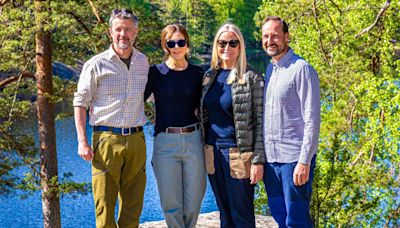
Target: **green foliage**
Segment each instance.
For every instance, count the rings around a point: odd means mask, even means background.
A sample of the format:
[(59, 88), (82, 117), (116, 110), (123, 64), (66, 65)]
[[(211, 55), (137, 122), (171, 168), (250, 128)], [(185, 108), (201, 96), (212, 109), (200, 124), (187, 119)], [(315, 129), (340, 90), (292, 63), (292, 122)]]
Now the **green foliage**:
[[(0, 74), (19, 76), (24, 72), (35, 72), (35, 28), (37, 22), (44, 23), (46, 29), (52, 32), (53, 61), (59, 61), (74, 66), (109, 47), (108, 22), (110, 11), (115, 8), (131, 8), (139, 18), (139, 33), (135, 46), (149, 57), (151, 63), (160, 62), (163, 54), (160, 44), (160, 32), (165, 25), (179, 21), (188, 29), (194, 56), (209, 51), (216, 28), (229, 19), (241, 28), (248, 46), (256, 46), (258, 41), (254, 41), (253, 34), (259, 35), (261, 21), (267, 15), (280, 15), (290, 23), (291, 45), (295, 51), (311, 63), (319, 73), (322, 97), (322, 122), (317, 166), (315, 174), (312, 214), (317, 226), (342, 226), (353, 227), (376, 226), (399, 226), (400, 202), (399, 108), (400, 100), (399, 86), (400, 60), (394, 54), (400, 50), (398, 46), (400, 25), (399, 2), (392, 1), (371, 30), (361, 34), (363, 30), (373, 23), (384, 1), (313, 1), (309, 0), (291, 1), (184, 0), (162, 1), (133, 0), (117, 1), (51, 1), (51, 11), (34, 18), (34, 2), (15, 0), (6, 2), (0, 8)], [(34, 115), (31, 102), (26, 100), (36, 94), (35, 83), (28, 78), (6, 85), (0, 92), (0, 181), (0, 193), (15, 189), (34, 190), (39, 188), (39, 156), (30, 130), (20, 123)], [(70, 102), (76, 85), (54, 77), (53, 82), (55, 93), (51, 100), (57, 105)], [(59, 187), (59, 192), (74, 193), (90, 191), (90, 186), (72, 182), (70, 174), (66, 174), (52, 185)], [(267, 201), (263, 185), (256, 187), (256, 208), (258, 212), (267, 213), (265, 206)], [(23, 178), (15, 175), (17, 169), (27, 170)], [(51, 18), (49, 22), (41, 20), (47, 15)], [(59, 118), (70, 115), (59, 113)]]
[[(19, 76), (25, 73), (35, 73), (35, 30), (37, 22), (42, 24), (44, 29), (53, 32), (52, 59), (76, 65), (76, 59), (82, 59), (95, 52), (96, 48), (103, 46), (108, 39), (102, 38), (106, 30), (97, 28), (107, 28), (94, 17), (88, 2), (77, 1), (59, 2), (51, 1), (51, 11), (45, 11), (41, 13), (35, 13), (34, 2), (26, 1), (5, 1), (0, 8), (0, 59), (0, 72), (2, 76)], [(39, 151), (33, 139), (33, 128), (26, 127), (27, 119), (35, 118), (34, 111), (35, 105), (29, 100), (35, 97), (37, 93), (35, 83), (29, 79), (20, 79), (1, 88), (0, 97), (0, 153), (0, 193), (5, 193), (13, 189), (32, 190), (39, 190), (40, 184)], [(54, 104), (67, 101), (75, 87), (74, 83), (67, 82), (54, 78), (55, 95), (50, 98)], [(95, 2), (101, 16), (102, 10), (110, 12), (110, 5), (103, 1)], [(82, 27), (83, 23), (92, 31), (85, 31)], [(17, 175), (21, 171), (26, 174), (22, 177)], [(42, 6), (47, 7), (45, 1)], [(51, 18), (50, 22), (45, 18)]]
[[(213, 36), (213, 32), (216, 28), (217, 25), (215, 21), (209, 19), (215, 17), (215, 13), (207, 1), (201, 0), (175, 0), (171, 1), (150, 1), (159, 6), (159, 11), (157, 11), (158, 17), (162, 18), (163, 26), (164, 27), (169, 24), (175, 23), (179, 23), (185, 26), (189, 34), (191, 47), (191, 54), (196, 57), (197, 54), (201, 54), (208, 51)], [(159, 36), (158, 41), (160, 38), (161, 28), (158, 32)]]
[(148, 1), (142, 0), (126, 0), (128, 7), (132, 8), (137, 15), (139, 19), (139, 33), (136, 41), (136, 45), (142, 52), (146, 54), (151, 64), (155, 64), (161, 61), (163, 54), (160, 43), (160, 34), (163, 27), (163, 23), (162, 19), (159, 14), (160, 10), (159, 6)]
[(240, 0), (210, 0), (209, 2), (213, 9), (216, 13), (216, 20), (219, 26), (228, 21), (229, 20), (236, 24), (241, 30), (248, 46), (254, 46), (256, 41), (255, 40), (254, 34), (257, 29), (253, 19), (256, 12), (258, 8), (262, 2), (261, 0), (252, 0), (248, 1)]
[(264, 183), (262, 182), (264, 181), (260, 181), (255, 187), (255, 201), (254, 199), (255, 213), (258, 214), (265, 214), (269, 215), (270, 213), (268, 206), (267, 208), (268, 202), (268, 201)]
[(163, 1), (160, 0), (156, 1), (150, 1), (159, 6), (161, 10), (157, 13), (163, 20), (164, 26), (173, 23), (180, 23), (184, 25), (188, 31), (191, 41), (191, 45), (192, 53), (195, 58), (198, 54), (211, 53), (211, 46), (215, 34), (217, 30), (221, 25), (229, 20), (238, 25), (242, 32), (249, 47), (250, 46), (255, 46), (254, 32), (256, 28), (253, 18), (258, 7), (261, 3), (261, 0), (242, 1), (232, 0), (217, 1), (215, 0), (181, 0)]
[(87, 193), (92, 191), (90, 183), (77, 183), (72, 180), (73, 175), (71, 174), (73, 173), (65, 173), (64, 172), (63, 177), (60, 177), (60, 181), (59, 192), (62, 196), (69, 196), (76, 197), (80, 195), (78, 194), (87, 194)]
[(279, 15), (289, 23), (291, 47), (315, 67), (320, 76), (322, 103), (322, 119), (318, 160), (314, 184), (314, 191), (312, 205), (312, 215), (317, 226), (344, 226), (348, 227), (385, 226), (398, 226), (400, 219), (400, 181), (399, 116), (399, 85), (400, 60), (395, 57), (395, 41), (399, 42), (400, 38), (399, 29), (400, 19), (398, 2), (392, 1), (372, 29), (361, 35), (361, 31), (373, 23), (385, 1), (314, 1), (304, 0), (295, 2), (285, 1), (265, 1), (256, 16), (260, 28), (263, 17), (267, 15)]

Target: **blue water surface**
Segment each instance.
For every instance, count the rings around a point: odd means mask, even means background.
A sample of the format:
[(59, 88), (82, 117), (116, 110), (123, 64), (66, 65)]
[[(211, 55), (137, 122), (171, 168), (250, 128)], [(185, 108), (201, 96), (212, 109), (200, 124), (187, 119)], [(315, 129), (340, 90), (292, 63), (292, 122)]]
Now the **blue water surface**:
[[(0, 228), (18, 228), (43, 227), (43, 222), (41, 198), (41, 192), (36, 192), (24, 199), (20, 199), (22, 192), (13, 192), (15, 193), (0, 196)], [(91, 164), (77, 156), (77, 141), (75, 127), (73, 118), (68, 118), (56, 122), (57, 151), (58, 155), (59, 175), (69, 172), (73, 174), (73, 180), (77, 182), (91, 182)], [(85, 195), (79, 195), (75, 197), (69, 196), (62, 197), (60, 201), (61, 207), (61, 219), (62, 227), (68, 228), (71, 227), (95, 227), (95, 216), (92, 195), (93, 194), (89, 193)], [(144, 205), (141, 217), (140, 222), (155, 221), (164, 219), (162, 213), (160, 206), (158, 191), (151, 164), (151, 160), (153, 148), (152, 126), (146, 124), (145, 131), (147, 150), (147, 183), (145, 192)], [(206, 194), (204, 198), (201, 210), (202, 213), (216, 211), (217, 207), (215, 201), (210, 185), (208, 183)], [(91, 135), (91, 130), (88, 125), (88, 135)], [(36, 131), (37, 127), (31, 126)]]

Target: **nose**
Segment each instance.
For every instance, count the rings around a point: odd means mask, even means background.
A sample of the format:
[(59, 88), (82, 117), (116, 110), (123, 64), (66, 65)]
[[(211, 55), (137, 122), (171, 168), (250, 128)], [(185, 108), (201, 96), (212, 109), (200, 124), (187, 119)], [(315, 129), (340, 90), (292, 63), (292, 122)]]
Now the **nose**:
[(272, 36), (269, 36), (267, 39), (268, 44), (269, 43), (273, 43), (273, 41), (274, 41)]

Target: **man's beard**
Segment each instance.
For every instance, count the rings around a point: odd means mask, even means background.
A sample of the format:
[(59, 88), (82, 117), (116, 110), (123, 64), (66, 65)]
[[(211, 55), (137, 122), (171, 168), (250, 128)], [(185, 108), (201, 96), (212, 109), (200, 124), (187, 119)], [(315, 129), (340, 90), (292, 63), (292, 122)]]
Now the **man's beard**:
[(123, 50), (129, 49), (128, 48), (133, 46), (133, 40), (131, 41), (127, 42), (129, 43), (125, 42), (119, 42), (117, 43), (117, 47)]
[(117, 44), (118, 48), (125, 50), (129, 48), (129, 45), (125, 43), (119, 43)]
[(284, 46), (280, 48), (278, 45), (274, 44), (272, 45), (269, 46), (269, 47), (274, 46), (275, 46), (275, 51), (269, 51), (267, 46), (266, 48), (265, 46), (264, 49), (266, 51), (267, 55), (271, 56), (272, 57), (276, 56), (284, 52), (286, 48), (285, 46)]

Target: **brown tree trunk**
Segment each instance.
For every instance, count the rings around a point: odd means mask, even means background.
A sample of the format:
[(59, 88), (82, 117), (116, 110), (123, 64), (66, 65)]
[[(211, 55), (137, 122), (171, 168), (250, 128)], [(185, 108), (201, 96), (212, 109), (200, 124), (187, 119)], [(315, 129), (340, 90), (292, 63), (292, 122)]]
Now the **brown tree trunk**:
[(52, 76), (51, 57), (52, 53), (51, 42), (51, 33), (49, 29), (50, 0), (35, 0), (36, 34), (36, 67), (37, 89), (38, 93), (37, 98), (38, 131), (40, 144), (41, 166), (41, 173), (42, 203), (43, 223), (45, 228), (49, 227), (56, 228), (61, 227), (60, 210), (60, 205), (58, 193), (58, 166), (56, 148), (54, 108), (51, 99), (53, 92)]

